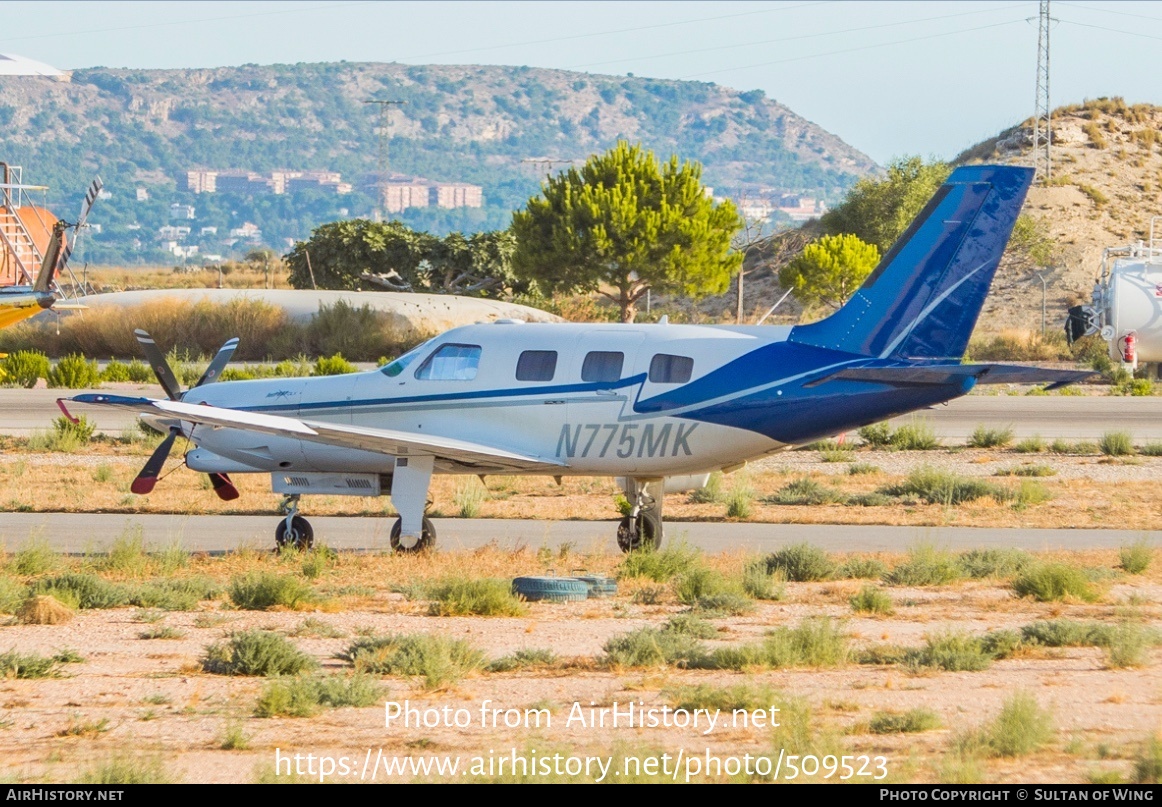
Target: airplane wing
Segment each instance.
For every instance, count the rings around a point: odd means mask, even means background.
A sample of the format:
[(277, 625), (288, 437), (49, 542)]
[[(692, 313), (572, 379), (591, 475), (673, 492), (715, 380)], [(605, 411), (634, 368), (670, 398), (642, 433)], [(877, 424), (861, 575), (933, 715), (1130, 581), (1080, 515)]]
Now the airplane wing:
[(82, 394), (65, 400), (77, 403), (115, 408), (146, 414), (153, 414), (215, 428), (230, 428), (348, 448), (371, 451), (393, 456), (424, 455), (468, 466), (500, 467), (515, 471), (545, 471), (566, 466), (558, 460), (527, 456), (484, 445), (453, 439), (385, 429), (336, 424), (174, 401), (95, 394)]
[(851, 380), (907, 386), (948, 384), (958, 378), (973, 376), (978, 384), (1025, 383), (1049, 383), (1048, 390), (1082, 381), (1096, 374), (1092, 371), (1054, 370), (1028, 366), (993, 364), (969, 364), (965, 365), (927, 365), (884, 367), (865, 367), (847, 368), (812, 382), (808, 386), (814, 386), (831, 380)]

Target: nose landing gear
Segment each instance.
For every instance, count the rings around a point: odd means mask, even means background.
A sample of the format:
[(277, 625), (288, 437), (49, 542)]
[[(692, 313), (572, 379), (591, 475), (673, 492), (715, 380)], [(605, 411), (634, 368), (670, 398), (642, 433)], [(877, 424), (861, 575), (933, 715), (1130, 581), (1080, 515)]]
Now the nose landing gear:
[(660, 549), (663, 537), (663, 525), (662, 512), (664, 480), (658, 479), (639, 480), (627, 479), (625, 483), (627, 496), (632, 505), (630, 514), (622, 518), (617, 531), (617, 540), (619, 548), (626, 553), (642, 549)]

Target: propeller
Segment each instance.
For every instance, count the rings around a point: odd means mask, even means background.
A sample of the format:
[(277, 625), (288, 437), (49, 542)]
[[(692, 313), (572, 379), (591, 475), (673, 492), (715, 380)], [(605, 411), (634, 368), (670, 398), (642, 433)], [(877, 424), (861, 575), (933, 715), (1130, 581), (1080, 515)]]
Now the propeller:
[[(85, 225), (87, 218), (103, 187), (103, 182), (99, 176), (94, 179), (87, 191), (76, 224), (71, 224), (59, 220), (54, 226), (50, 243), (46, 249), (40, 270), (34, 284), (34, 291), (43, 296), (41, 306), (50, 308), (54, 300), (53, 289), (54, 280), (58, 273), (66, 268), (76, 243)], [(65, 231), (71, 227), (75, 234), (72, 239), (65, 238)]]
[[(170, 400), (180, 401), (184, 394), (163, 353), (148, 332), (137, 328), (134, 333), (161, 386)], [(131, 491), (136, 494), (146, 494), (152, 491), (174, 443), (181, 432), (177, 426), (171, 426), (168, 434), (155, 450), (131, 485)], [(191, 389), (216, 381), (230, 360), (239, 343), (239, 338), (232, 338), (223, 344), (201, 377)], [(214, 490), (220, 499), (227, 501), (238, 499), (239, 493), (225, 473), (209, 473), (209, 477)]]

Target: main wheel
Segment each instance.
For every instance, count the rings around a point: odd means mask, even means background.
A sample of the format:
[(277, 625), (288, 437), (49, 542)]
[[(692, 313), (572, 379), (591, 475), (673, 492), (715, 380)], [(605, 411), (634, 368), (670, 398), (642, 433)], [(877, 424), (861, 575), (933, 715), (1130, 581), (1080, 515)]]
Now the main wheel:
[(418, 540), (412, 539), (403, 539), (402, 534), (402, 519), (397, 518), (392, 527), (390, 535), (390, 545), (394, 552), (417, 552), (429, 549), (434, 546), (436, 538), (436, 531), (431, 521), (425, 517), (422, 522), (422, 535)]
[(313, 545), (313, 529), (307, 520), (301, 516), (296, 515), (291, 518), (291, 525), (288, 532), (286, 518), (279, 521), (275, 531), (276, 544), (280, 549), (288, 546), (303, 550), (310, 549)]
[(617, 531), (617, 540), (619, 548), (626, 553), (642, 549), (657, 549), (661, 546), (663, 535), (662, 522), (656, 515), (643, 512), (637, 518), (636, 528), (631, 536), (631, 526), (632, 520), (630, 516), (623, 517)]

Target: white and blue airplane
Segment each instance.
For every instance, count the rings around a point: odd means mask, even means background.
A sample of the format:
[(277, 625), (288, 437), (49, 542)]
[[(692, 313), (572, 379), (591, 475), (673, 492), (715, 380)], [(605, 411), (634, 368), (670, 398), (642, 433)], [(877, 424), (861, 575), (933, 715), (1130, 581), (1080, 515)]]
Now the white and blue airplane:
[(149, 334), (137, 333), (169, 400), (94, 394), (77, 395), (68, 402), (133, 410), (168, 434), (132, 486), (139, 494), (151, 491), (177, 435), (184, 435), (197, 446), (184, 457), (188, 468), (209, 474), (218, 495), (227, 500), (238, 495), (227, 474), (270, 473), (273, 490), (286, 496), (276, 542), (310, 547), (314, 532), (297, 510), (301, 494), (389, 495), (399, 515), (389, 540), (396, 551), (417, 551), (433, 546), (436, 534), (425, 513), (432, 474), (529, 474), (621, 477), (632, 509), (616, 530), (623, 551), (661, 544), (663, 493), (703, 485), (709, 471), (735, 469), (747, 461), (962, 396), (978, 383), (1045, 382), (1061, 387), (1089, 373), (960, 362), (1031, 180), (1032, 169), (1008, 166), (970, 166), (956, 169), (853, 296), (836, 313), (821, 321), (789, 327), (676, 325), (534, 324), (505, 321), (454, 328), (377, 370), (341, 376), (212, 383), (229, 360), (238, 340), (227, 342), (197, 385), (183, 393)]

